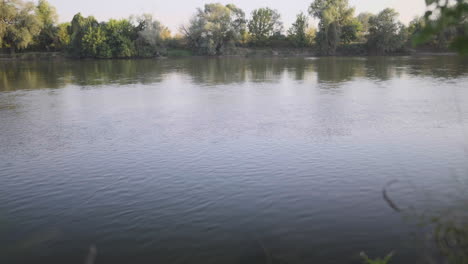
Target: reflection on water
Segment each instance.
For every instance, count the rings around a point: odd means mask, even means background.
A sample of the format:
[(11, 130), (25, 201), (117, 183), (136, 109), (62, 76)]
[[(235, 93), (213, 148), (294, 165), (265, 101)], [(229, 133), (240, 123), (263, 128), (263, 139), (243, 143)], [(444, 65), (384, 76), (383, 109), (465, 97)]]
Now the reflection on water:
[(286, 74), (290, 75), (294, 80), (301, 81), (307, 78), (316, 78), (319, 83), (329, 83), (332, 87), (356, 78), (365, 78), (384, 81), (404, 75), (423, 76), (443, 78), (453, 78), (466, 74), (467, 60), (456, 56), (436, 56), (434, 57), (371, 57), (367, 58), (339, 57), (314, 58), (310, 59), (298, 58), (281, 58), (259, 59), (233, 58), (202, 58), (147, 60), (57, 61), (37, 61), (31, 62), (17, 61), (0, 63), (0, 91), (7, 91), (27, 89), (60, 88), (70, 84), (85, 86), (112, 84), (126, 85), (139, 83), (144, 84), (159, 82), (164, 80), (165, 76), (172, 73), (184, 74), (198, 84), (209, 85), (250, 82), (277, 82)]
[[(382, 257), (395, 250), (394, 263), (416, 263), (424, 257), (412, 234), (420, 229), (387, 206), (382, 196), (382, 187), (393, 181), (386, 194), (403, 210), (407, 204), (419, 209), (443, 209), (455, 205), (454, 190), (463, 189), (463, 199), (468, 200), (464, 186), (468, 185), (467, 138), (468, 116), (467, 59), (441, 56), (435, 57), (304, 58), (205, 58), (138, 60), (0, 62), (0, 263), (81, 263), (94, 244), (97, 248), (96, 263), (227, 263), (361, 263), (360, 252)], [(450, 230), (444, 229), (442, 234), (457, 239)], [(459, 177), (462, 181), (453, 181), (452, 175)]]

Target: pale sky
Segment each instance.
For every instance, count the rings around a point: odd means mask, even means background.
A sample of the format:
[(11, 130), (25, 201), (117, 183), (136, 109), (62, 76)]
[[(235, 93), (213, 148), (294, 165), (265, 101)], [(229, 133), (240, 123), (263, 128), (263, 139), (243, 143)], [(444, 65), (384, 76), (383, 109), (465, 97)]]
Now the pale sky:
[[(135, 0), (49, 0), (57, 9), (61, 22), (70, 21), (75, 13), (81, 12), (84, 16), (93, 15), (100, 21), (112, 18), (127, 18), (133, 14), (139, 14), (148, 13), (153, 14), (155, 18), (170, 28), (174, 32), (178, 32), (179, 26), (187, 22), (194, 13), (197, 7), (202, 7), (206, 3), (215, 2), (226, 3), (232, 3), (241, 8), (246, 12), (247, 19), (249, 18), (251, 11), (257, 8), (267, 6), (279, 10), (286, 29), (291, 25), (295, 18), (296, 14), (302, 11), (306, 12), (312, 0), (229, 0)], [(400, 14), (400, 20), (406, 24), (416, 15), (422, 15), (425, 11), (425, 0), (350, 0), (350, 5), (356, 7), (356, 14), (365, 11), (376, 13), (385, 8), (390, 7), (396, 9)]]

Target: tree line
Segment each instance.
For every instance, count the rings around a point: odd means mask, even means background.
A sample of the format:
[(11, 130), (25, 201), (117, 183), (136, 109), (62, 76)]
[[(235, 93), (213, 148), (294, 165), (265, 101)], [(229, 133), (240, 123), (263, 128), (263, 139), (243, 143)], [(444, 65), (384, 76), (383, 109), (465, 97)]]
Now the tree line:
[[(180, 33), (172, 34), (169, 29), (150, 15), (133, 16), (128, 19), (111, 19), (105, 22), (99, 22), (93, 16), (85, 17), (79, 13), (74, 16), (71, 22), (59, 24), (56, 9), (45, 0), (36, 2), (19, 0), (0, 0), (0, 48), (8, 49), (12, 52), (25, 51), (62, 51), (74, 57), (83, 58), (123, 58), (164, 56), (172, 49), (185, 49), (200, 55), (220, 55), (228, 53), (240, 47), (283, 47), (314, 48), (321, 55), (336, 55), (340, 48), (356, 46), (371, 53), (384, 54), (403, 51), (414, 43), (424, 42), (432, 48), (446, 49), (452, 44), (462, 46), (468, 30), (466, 0), (458, 0), (455, 6), (445, 7), (438, 5), (433, 10), (440, 9), (437, 16), (432, 13), (414, 19), (406, 26), (398, 20), (398, 13), (393, 9), (387, 8), (376, 14), (367, 13), (355, 14), (355, 9), (349, 5), (348, 0), (314, 0), (306, 12), (299, 13), (291, 27), (285, 30), (279, 11), (266, 7), (255, 9), (248, 18), (242, 9), (232, 4), (210, 3), (198, 9), (188, 23), (180, 28)], [(453, 12), (446, 14), (450, 7), (459, 10), (457, 19), (443, 19), (445, 15), (454, 17)], [(310, 18), (318, 20), (317, 28), (308, 23)], [(430, 6), (438, 0), (427, 0)]]

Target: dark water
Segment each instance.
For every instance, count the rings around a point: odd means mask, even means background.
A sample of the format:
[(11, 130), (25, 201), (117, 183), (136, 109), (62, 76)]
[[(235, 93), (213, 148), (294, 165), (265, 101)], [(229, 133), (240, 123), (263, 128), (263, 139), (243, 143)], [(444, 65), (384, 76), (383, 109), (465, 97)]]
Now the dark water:
[(360, 263), (359, 252), (365, 251), (372, 256), (382, 256), (396, 250), (395, 263), (417, 263), (421, 257), (416, 221), (406, 214), (395, 212), (383, 198), (382, 188), (393, 181), (387, 192), (398, 207), (422, 210), (444, 208), (467, 198), (468, 174), (468, 61), (459, 57), (433, 57), (244, 59), (238, 58), (214, 59), (199, 58), (166, 60), (100, 61), (2, 62), (0, 66), (0, 263), (83, 263), (89, 247), (93, 244), (98, 248), (97, 263)]

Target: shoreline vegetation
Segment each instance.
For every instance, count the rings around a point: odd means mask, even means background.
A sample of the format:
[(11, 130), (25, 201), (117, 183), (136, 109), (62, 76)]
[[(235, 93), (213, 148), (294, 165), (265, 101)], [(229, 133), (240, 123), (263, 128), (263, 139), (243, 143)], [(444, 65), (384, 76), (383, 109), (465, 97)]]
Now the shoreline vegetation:
[[(279, 12), (268, 7), (258, 8), (248, 15), (240, 8), (232, 4), (209, 3), (197, 9), (189, 22), (181, 26), (179, 32), (175, 34), (160, 22), (147, 14), (132, 16), (128, 19), (111, 19), (105, 22), (99, 22), (92, 16), (84, 17), (79, 13), (74, 16), (71, 22), (59, 24), (57, 10), (45, 0), (32, 1), (14, 0), (2, 0), (0, 4), (0, 60), (17, 60), (63, 58), (86, 59), (119, 59), (202, 56), (238, 56), (251, 57), (292, 56), (360, 56), (389, 55), (451, 54), (454, 50), (463, 52), (466, 47), (467, 30), (466, 5), (463, 0), (452, 6), (430, 6), (439, 1), (425, 1), (429, 4), (428, 10), (442, 10), (434, 17), (430, 11), (423, 16), (415, 17), (407, 26), (398, 20), (398, 12), (387, 7), (377, 14), (365, 13), (355, 14), (355, 9), (349, 5), (348, 0), (313, 0), (306, 11), (299, 13), (291, 27), (285, 28)], [(461, 17), (452, 19), (461, 12), (445, 12), (452, 9), (456, 10), (463, 3)], [(313, 17), (319, 24), (314, 26), (309, 22)]]
[[(156, 57), (140, 57), (118, 58), (79, 58), (70, 56), (65, 52), (25, 52), (10, 54), (0, 54), (0, 61), (14, 61), (55, 60), (126, 60), (157, 59), (178, 58), (199, 57), (214, 58), (212, 57), (223, 58), (235, 57), (254, 58), (266, 57), (264, 58), (275, 57), (326, 57), (313, 49), (303, 50), (305, 49), (270, 49), (266, 48), (260, 49), (253, 49), (245, 48), (237, 50), (237, 53), (219, 55), (215, 56), (194, 54), (189, 50), (168, 50), (168, 54)], [(338, 53), (333, 56), (337, 57), (359, 57), (386, 56), (457, 56), (459, 53), (448, 51), (437, 51), (415, 50), (409, 50), (405, 52), (381, 55), (363, 54), (354, 54)]]

